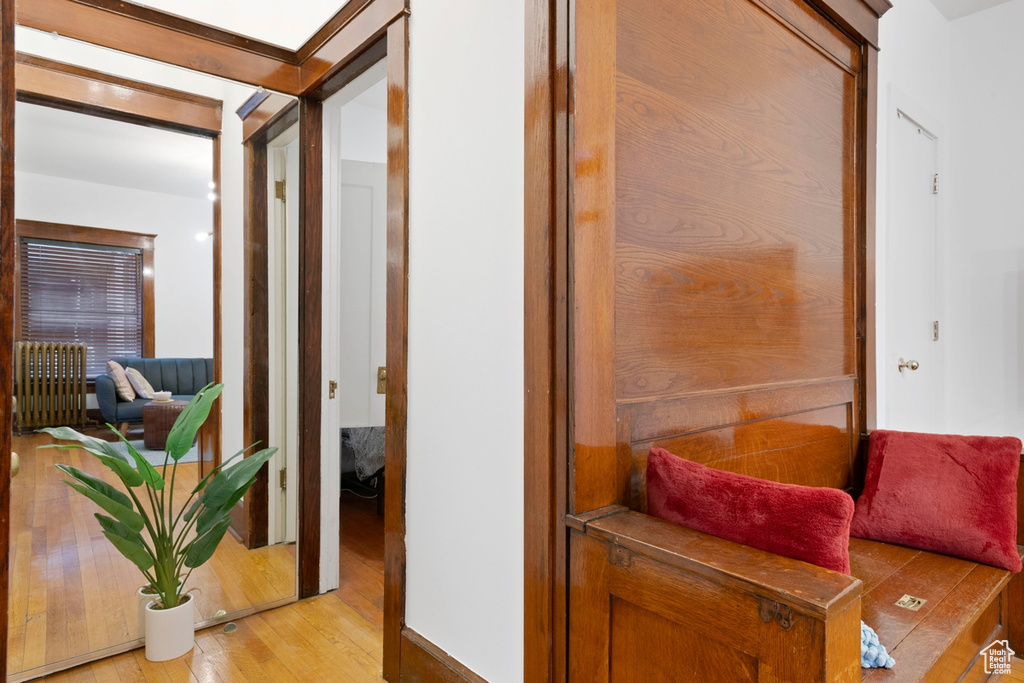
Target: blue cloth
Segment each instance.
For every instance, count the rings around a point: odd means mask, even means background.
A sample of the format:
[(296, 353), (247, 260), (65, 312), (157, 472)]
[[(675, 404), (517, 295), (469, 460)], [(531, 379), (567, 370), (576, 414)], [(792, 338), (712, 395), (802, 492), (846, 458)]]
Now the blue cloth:
[(887, 652), (884, 646), (880, 644), (878, 637), (874, 630), (861, 621), (861, 664), (862, 668), (893, 668), (895, 661)]

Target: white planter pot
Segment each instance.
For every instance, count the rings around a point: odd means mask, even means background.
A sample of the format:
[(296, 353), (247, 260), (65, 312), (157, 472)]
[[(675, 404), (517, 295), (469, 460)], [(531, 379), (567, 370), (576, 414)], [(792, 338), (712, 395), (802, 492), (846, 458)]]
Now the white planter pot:
[(191, 651), (194, 645), (194, 602), (191, 595), (185, 595), (186, 601), (171, 609), (154, 609), (158, 603), (151, 603), (146, 607), (145, 620), (146, 641), (145, 645), (147, 661), (165, 661), (179, 657)]
[(143, 593), (144, 587), (140, 587), (137, 592), (138, 614), (138, 638), (144, 638), (145, 634), (145, 622), (146, 606), (155, 600), (157, 596), (155, 593)]

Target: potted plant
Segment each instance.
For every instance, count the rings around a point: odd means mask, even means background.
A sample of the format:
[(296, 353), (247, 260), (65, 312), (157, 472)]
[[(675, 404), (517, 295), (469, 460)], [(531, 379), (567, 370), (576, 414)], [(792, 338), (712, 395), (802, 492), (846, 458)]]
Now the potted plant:
[(65, 427), (39, 430), (61, 440), (77, 441), (79, 445), (51, 445), (56, 448), (81, 448), (99, 459), (123, 483), (124, 492), (98, 478), (69, 465), (57, 464), (57, 468), (72, 478), (64, 482), (97, 504), (106, 514), (96, 514), (104, 535), (118, 551), (138, 566), (156, 599), (146, 608), (146, 658), (156, 662), (172, 659), (190, 651), (194, 643), (194, 609), (191, 596), (183, 591), (191, 572), (211, 558), (231, 523), (230, 511), (255, 481), (259, 469), (277, 452), (276, 448), (263, 449), (229, 466), (252, 446), (243, 449), (205, 476), (183, 501), (175, 499), (174, 485), (179, 461), (189, 450), (223, 387), (222, 383), (204, 387), (179, 414), (167, 437), (164, 462), (160, 470), (149, 463), (112, 424), (107, 425), (125, 443), (130, 457), (125, 457), (112, 444)]

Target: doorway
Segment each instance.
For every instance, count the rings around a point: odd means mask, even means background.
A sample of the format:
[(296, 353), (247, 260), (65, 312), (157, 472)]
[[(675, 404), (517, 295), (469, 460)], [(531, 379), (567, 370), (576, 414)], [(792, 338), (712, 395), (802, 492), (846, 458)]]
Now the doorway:
[(942, 396), (940, 294), (937, 263), (937, 250), (940, 188), (938, 138), (934, 128), (921, 123), (923, 116), (913, 114), (901, 105), (892, 109), (889, 162), (886, 267), (887, 292), (885, 305), (886, 345), (884, 369), (887, 427), (918, 431), (942, 431)]

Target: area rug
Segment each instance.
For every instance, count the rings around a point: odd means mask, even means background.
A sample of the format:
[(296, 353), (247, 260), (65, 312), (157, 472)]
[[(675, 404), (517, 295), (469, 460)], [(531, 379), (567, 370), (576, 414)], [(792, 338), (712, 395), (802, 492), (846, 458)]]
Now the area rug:
[[(130, 442), (137, 452), (143, 456), (152, 466), (163, 466), (166, 455), (164, 451), (152, 450), (146, 449), (143, 440), (132, 440)], [(193, 463), (198, 461), (198, 444), (193, 444), (192, 448), (179, 461), (179, 463)], [(126, 457), (130, 459), (127, 448), (123, 442), (118, 441), (111, 444), (116, 448)]]

